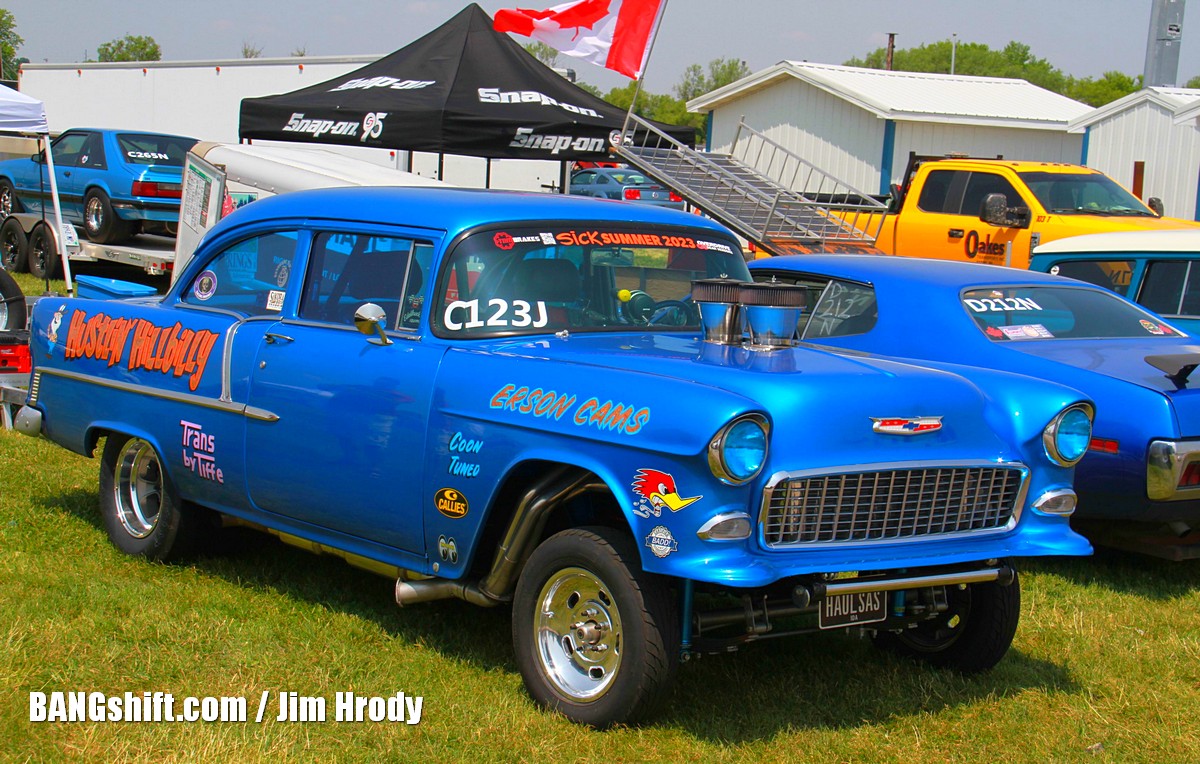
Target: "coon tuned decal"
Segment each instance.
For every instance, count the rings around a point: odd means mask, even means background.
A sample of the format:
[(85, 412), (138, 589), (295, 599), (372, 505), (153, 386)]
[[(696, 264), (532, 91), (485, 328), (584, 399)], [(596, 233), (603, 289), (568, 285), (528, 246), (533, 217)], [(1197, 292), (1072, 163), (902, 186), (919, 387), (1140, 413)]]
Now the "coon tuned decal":
[(436, 509), (442, 514), (452, 519), (459, 519), (466, 516), (469, 510), (469, 504), (465, 496), (455, 489), (449, 488), (442, 488), (435, 493), (434, 499)]
[(519, 386), (507, 383), (492, 396), (489, 408), (560, 420), (574, 409), (574, 413), (569, 420), (578, 426), (594, 426), (602, 430), (614, 431), (631, 435), (638, 433), (649, 421), (652, 411), (647, 407), (638, 407), (610, 400), (602, 401), (595, 397), (588, 398), (575, 409), (577, 397), (538, 387)]
[(462, 432), (455, 432), (447, 445), (450, 452), (450, 462), (447, 471), (450, 475), (467, 478), (475, 478), (480, 474), (481, 466), (477, 463), (465, 461), (460, 455), (472, 455), (479, 454), (485, 441), (472, 439), (465, 437)]
[(75, 310), (72, 315), (64, 348), (64, 359), (69, 360), (85, 358), (106, 362), (110, 368), (126, 360), (126, 368), (132, 371), (140, 370), (155, 371), (179, 377), (187, 375), (189, 390), (196, 390), (219, 335), (211, 331), (185, 329), (179, 321), (170, 327), (159, 327), (144, 319), (111, 318), (102, 312), (88, 317), (85, 311)]
[(634, 492), (639, 498), (633, 509), (634, 514), (642, 518), (661, 517), (662, 507), (668, 507), (672, 512), (676, 512), (703, 498), (702, 494), (687, 499), (680, 496), (673, 476), (662, 471), (642, 468), (638, 470), (631, 485)]

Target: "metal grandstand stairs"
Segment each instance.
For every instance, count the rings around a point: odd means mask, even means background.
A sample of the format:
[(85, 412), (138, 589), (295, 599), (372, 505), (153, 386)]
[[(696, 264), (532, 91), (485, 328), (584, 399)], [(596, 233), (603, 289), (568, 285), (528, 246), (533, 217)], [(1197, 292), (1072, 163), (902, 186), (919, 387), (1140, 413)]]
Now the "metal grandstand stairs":
[(676, 192), (695, 206), (770, 253), (779, 255), (819, 252), (872, 251), (887, 209), (883, 203), (828, 174), (741, 122), (730, 154), (698, 152), (680, 143), (633, 114), (628, 115), (623, 143), (612, 151), (624, 161)]

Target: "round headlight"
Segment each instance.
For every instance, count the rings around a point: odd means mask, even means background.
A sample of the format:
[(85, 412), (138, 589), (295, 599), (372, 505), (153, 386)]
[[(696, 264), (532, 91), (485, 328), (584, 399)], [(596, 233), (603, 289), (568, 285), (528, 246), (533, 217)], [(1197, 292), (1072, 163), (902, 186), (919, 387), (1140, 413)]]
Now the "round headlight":
[(1086, 453), (1091, 439), (1092, 427), (1092, 407), (1086, 404), (1077, 404), (1066, 409), (1053, 419), (1043, 432), (1043, 442), (1048, 456), (1056, 463), (1062, 466), (1074, 466)]
[(757, 416), (748, 416), (733, 421), (714, 437), (709, 446), (709, 463), (714, 475), (723, 481), (735, 484), (744, 483), (757, 475), (765, 463), (767, 448), (767, 426), (764, 420)]

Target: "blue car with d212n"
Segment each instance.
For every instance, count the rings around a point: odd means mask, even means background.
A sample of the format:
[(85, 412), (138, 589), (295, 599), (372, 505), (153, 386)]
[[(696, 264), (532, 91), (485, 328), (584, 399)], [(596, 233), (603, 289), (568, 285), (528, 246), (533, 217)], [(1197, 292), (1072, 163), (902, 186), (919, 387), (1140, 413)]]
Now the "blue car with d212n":
[(165, 297), (122, 300), (43, 298), (33, 309), (31, 395), (17, 416), (18, 429), (90, 455), (103, 437), (99, 475), (102, 514), (111, 542), (127, 553), (164, 561), (194, 550), (218, 515), (392, 575), (400, 605), (454, 597), (484, 606), (512, 603), (516, 660), (531, 696), (574, 720), (599, 727), (646, 717), (663, 701), (680, 661), (698, 653), (725, 652), (757, 638), (832, 629), (860, 630), (886, 650), (966, 672), (985, 671), (1005, 656), (1017, 627), (1021, 603), (1014, 557), (1089, 554), (1090, 545), (1070, 528), (1073, 468), (1090, 439), (1092, 402), (1071, 388), (998, 372), (968, 379), (951, 371), (797, 346), (792, 337), (804, 288), (752, 284), (736, 237), (719, 225), (682, 212), (571, 197), (448, 189), (353, 188), (302, 192), (257, 201), (231, 214), (210, 232)]

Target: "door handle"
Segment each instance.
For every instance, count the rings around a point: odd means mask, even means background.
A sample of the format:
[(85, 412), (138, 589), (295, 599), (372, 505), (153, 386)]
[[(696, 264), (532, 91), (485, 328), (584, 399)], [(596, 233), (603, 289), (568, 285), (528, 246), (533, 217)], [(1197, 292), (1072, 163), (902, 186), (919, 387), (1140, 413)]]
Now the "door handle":
[(71, 173), (69, 170), (64, 170), (63, 173), (64, 177), (70, 177)]
[(964, 229), (953, 228), (948, 231), (949, 237), (955, 239), (964, 237)]
[(269, 332), (264, 335), (267, 343), (272, 344), (281, 341), (294, 342), (294, 338), (289, 336), (270, 332)]

